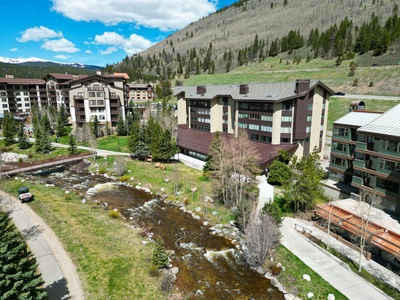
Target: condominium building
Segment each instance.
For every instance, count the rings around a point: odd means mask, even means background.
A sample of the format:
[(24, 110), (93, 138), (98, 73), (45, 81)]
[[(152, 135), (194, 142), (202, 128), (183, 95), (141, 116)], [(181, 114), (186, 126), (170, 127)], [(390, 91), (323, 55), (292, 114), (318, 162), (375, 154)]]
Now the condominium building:
[(46, 82), (41, 79), (35, 79), (15, 78), (9, 75), (4, 78), (0, 78), (0, 114), (7, 112), (23, 117), (29, 115), (32, 105), (42, 105), (47, 104), (48, 98), (47, 100)]
[(125, 79), (124, 75), (120, 75), (116, 76), (112, 75), (101, 75), (97, 74), (95, 75), (86, 77), (70, 81), (69, 93), (71, 118), (74, 126), (81, 126), (85, 123), (93, 122), (95, 115), (101, 124), (108, 124), (113, 127), (115, 126), (120, 114), (125, 119), (125, 96), (126, 92), (125, 85)]
[(237, 136), (239, 128), (247, 131), (249, 138), (261, 155), (260, 165), (266, 165), (277, 157), (279, 150), (285, 150), (300, 157), (307, 155), (316, 147), (321, 153), (325, 142), (326, 124), (329, 98), (334, 92), (320, 81), (298, 80), (294, 82), (211, 86), (175, 86), (175, 92), (178, 108), (178, 128), (177, 143), (183, 153), (203, 159), (207, 157), (209, 147), (215, 132), (220, 132), (224, 135)]
[(400, 124), (400, 104), (384, 113), (370, 112), (361, 110), (357, 111), (353, 111), (340, 119), (334, 122), (334, 130), (332, 139), (331, 162), (329, 167), (330, 175), (330, 179), (343, 182), (351, 185), (359, 189), (369, 191), (381, 197), (382, 201), (377, 206), (391, 213), (400, 214)]

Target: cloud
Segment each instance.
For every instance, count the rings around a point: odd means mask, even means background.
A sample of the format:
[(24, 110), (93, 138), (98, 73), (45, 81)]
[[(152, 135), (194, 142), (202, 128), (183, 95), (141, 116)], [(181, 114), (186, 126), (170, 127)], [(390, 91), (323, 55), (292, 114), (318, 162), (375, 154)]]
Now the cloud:
[(54, 58), (65, 60), (69, 58), (71, 56), (61, 55), (57, 55), (53, 57), (56, 57)]
[(17, 41), (22, 42), (35, 41), (39, 41), (44, 40), (50, 38), (59, 38), (63, 36), (64, 35), (60, 32), (56, 32), (53, 30), (43, 26), (38, 26), (40, 27), (35, 27), (29, 28), (25, 30), (22, 34), (21, 38), (17, 38)]
[(110, 54), (114, 52), (118, 51), (118, 48), (114, 47), (109, 47), (104, 51), (99, 51), (101, 55), (105, 55)]
[(52, 9), (62, 14), (67, 17), (77, 21), (98, 21), (109, 25), (113, 25), (124, 22), (127, 23), (134, 23), (137, 25), (152, 28), (157, 28), (163, 31), (169, 31), (183, 28), (190, 23), (198, 20), (217, 10), (216, 9), (215, 1), (199, 0), (104, 0), (100, 1), (96, 0), (52, 0), (53, 4)]
[(76, 48), (74, 44), (68, 40), (64, 38), (60, 38), (62, 39), (52, 40), (46, 40), (42, 46), (41, 47), (41, 48), (55, 52), (63, 52), (74, 53), (80, 51), (78, 48)]
[(90, 50), (86, 50), (85, 53), (90, 54), (93, 52)]
[(16, 47), (14, 47), (9, 50), (12, 52), (16, 52), (20, 50)]
[[(94, 43), (98, 45), (109, 45), (116, 49), (118, 48), (124, 50), (128, 55), (132, 55), (136, 53), (140, 52), (152, 46), (154, 44), (149, 40), (143, 37), (135, 34), (132, 34), (129, 38), (125, 38), (125, 37), (117, 33), (113, 32), (105, 32), (101, 35), (96, 35), (94, 39)], [(101, 52), (103, 54), (108, 54), (113, 52), (109, 52), (111, 47), (106, 50)], [(114, 52), (117, 50), (113, 51)]]

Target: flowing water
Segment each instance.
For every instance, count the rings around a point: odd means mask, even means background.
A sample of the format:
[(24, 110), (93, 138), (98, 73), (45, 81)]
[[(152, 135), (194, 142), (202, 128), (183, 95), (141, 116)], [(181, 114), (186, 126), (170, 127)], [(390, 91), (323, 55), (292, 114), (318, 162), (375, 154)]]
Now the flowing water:
[(173, 204), (165, 202), (155, 196), (138, 189), (121, 185), (104, 184), (112, 181), (103, 177), (88, 176), (70, 174), (61, 178), (54, 174), (46, 178), (46, 182), (67, 188), (77, 190), (83, 193), (90, 187), (96, 186), (96, 193), (89, 199), (102, 203), (108, 203), (108, 207), (117, 208), (127, 221), (142, 228), (153, 237), (160, 237), (164, 240), (165, 248), (174, 252), (172, 256), (172, 265), (179, 268), (175, 285), (189, 299), (284, 299), (283, 294), (270, 284), (269, 280), (250, 269), (243, 263), (239, 263), (237, 257), (238, 251), (229, 240), (221, 236), (211, 234), (209, 227), (199, 220), (194, 219), (191, 215)]

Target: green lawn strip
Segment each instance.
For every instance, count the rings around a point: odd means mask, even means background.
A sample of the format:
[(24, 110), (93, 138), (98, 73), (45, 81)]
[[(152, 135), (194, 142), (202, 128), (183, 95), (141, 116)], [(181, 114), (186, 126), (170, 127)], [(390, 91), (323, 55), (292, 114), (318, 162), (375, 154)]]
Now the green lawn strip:
[[(333, 122), (337, 120), (345, 115), (349, 112), (349, 108), (350, 104), (354, 99), (338, 97), (332, 97), (329, 102), (327, 130), (332, 132), (333, 126)], [(395, 106), (400, 103), (399, 101), (380, 100), (376, 100), (364, 99), (365, 105), (365, 109), (369, 110), (380, 111), (387, 111)], [(355, 101), (361, 101), (359, 98)]]
[(147, 274), (151, 264), (152, 245), (142, 245), (142, 240), (135, 230), (129, 228), (119, 219), (111, 219), (107, 212), (92, 204), (82, 204), (79, 197), (73, 194), (70, 200), (66, 200), (64, 191), (55, 187), (46, 187), (34, 183), (22, 182), (18, 180), (9, 180), (2, 184), (3, 189), (12, 194), (21, 186), (28, 185), (36, 200), (28, 204), (34, 209), (55, 232), (76, 264), (83, 284), (86, 299), (159, 299), (163, 297), (156, 279)]
[[(312, 292), (315, 296), (311, 299), (327, 299), (328, 294), (334, 294), (336, 300), (347, 299), (347, 298), (311, 269), (302, 261), (281, 244), (274, 253), (275, 261), (282, 264), (285, 268), (285, 271), (283, 271), (276, 277), (279, 282), (284, 285), (287, 290), (292, 293), (303, 299), (308, 299), (307, 293)], [(310, 282), (302, 278), (304, 274), (308, 274), (311, 278)]]

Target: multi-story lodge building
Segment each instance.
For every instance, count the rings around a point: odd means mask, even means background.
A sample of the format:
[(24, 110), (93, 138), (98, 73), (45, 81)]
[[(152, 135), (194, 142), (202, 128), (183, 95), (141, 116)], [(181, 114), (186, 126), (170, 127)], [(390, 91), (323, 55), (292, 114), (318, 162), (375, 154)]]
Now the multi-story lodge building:
[(379, 207), (391, 213), (400, 214), (400, 121), (400, 104), (384, 113), (375, 112), (360, 110), (351, 112), (345, 116), (334, 122), (334, 126), (332, 140), (331, 159), (329, 169), (329, 178), (335, 181), (341, 181), (362, 190), (367, 190), (381, 197), (382, 201), (379, 205)]
[(125, 75), (120, 75), (116, 76), (112, 75), (101, 75), (97, 74), (95, 75), (86, 77), (70, 81), (69, 96), (71, 100), (70, 106), (72, 122), (74, 126), (81, 126), (85, 123), (92, 122), (96, 115), (101, 125), (102, 124), (109, 124), (113, 127), (115, 126), (120, 114), (125, 119), (126, 92), (125, 85)]
[(278, 150), (285, 150), (300, 157), (309, 154), (316, 147), (321, 153), (325, 142), (326, 124), (329, 98), (334, 92), (320, 81), (298, 80), (294, 82), (234, 85), (214, 86), (179, 86), (175, 87), (178, 109), (178, 128), (177, 143), (183, 153), (203, 159), (207, 157), (209, 147), (215, 132), (220, 132), (224, 135), (236, 136), (240, 128), (247, 130), (249, 138), (256, 147), (261, 157), (260, 165), (266, 166), (278, 156)]
[[(25, 117), (30, 114), (32, 106), (37, 105), (38, 107), (53, 106), (57, 108), (64, 106), (70, 118), (70, 120), (75, 127), (94, 120), (94, 116), (97, 116), (100, 123), (115, 126), (120, 114), (125, 119), (125, 109), (128, 103), (129, 87), (126, 82), (129, 78), (126, 73), (116, 73), (112, 75), (102, 75), (99, 73), (93, 76), (52, 73), (48, 73), (44, 79), (38, 79), (16, 78), (10, 75), (5, 78), (0, 78), (0, 114), (7, 112), (11, 113), (15, 116)], [(153, 100), (152, 95), (149, 99), (149, 90), (146, 84), (146, 99)], [(141, 101), (143, 96), (141, 92)]]
[(29, 115), (32, 106), (36, 104), (40, 106), (48, 103), (48, 101), (45, 81), (41, 79), (27, 79), (15, 78), (12, 76), (6, 76), (6, 78), (0, 78), (0, 114), (3, 114), (8, 111), (14, 115), (23, 116)]

